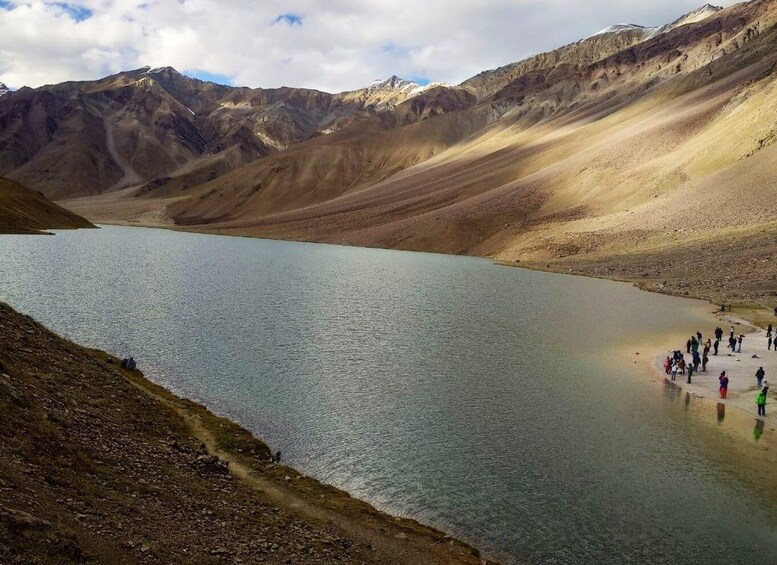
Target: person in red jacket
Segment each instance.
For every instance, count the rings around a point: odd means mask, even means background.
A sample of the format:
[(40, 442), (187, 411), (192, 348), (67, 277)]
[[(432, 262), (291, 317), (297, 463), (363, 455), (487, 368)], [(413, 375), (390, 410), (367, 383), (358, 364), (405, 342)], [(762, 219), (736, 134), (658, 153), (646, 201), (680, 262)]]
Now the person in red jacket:
[(726, 372), (724, 370), (719, 377), (720, 385), (720, 398), (725, 399), (727, 396), (727, 391), (729, 382), (729, 378), (726, 376)]

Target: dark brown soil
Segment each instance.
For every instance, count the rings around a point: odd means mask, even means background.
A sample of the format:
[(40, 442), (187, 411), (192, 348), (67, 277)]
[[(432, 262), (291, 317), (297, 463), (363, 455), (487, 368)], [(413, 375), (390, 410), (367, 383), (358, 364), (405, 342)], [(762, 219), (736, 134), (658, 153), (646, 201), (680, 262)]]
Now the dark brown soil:
[(16, 182), (0, 177), (0, 233), (37, 233), (45, 229), (91, 228), (96, 227), (81, 217), (51, 202), (44, 196), (27, 188)]

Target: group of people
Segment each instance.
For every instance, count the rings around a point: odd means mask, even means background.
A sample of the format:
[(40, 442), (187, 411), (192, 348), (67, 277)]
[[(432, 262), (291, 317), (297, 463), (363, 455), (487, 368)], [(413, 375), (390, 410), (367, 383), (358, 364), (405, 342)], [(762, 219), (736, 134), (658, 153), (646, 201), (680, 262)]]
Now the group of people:
[[(664, 368), (666, 373), (671, 376), (671, 380), (675, 381), (678, 374), (687, 375), (687, 382), (691, 384), (693, 372), (698, 372), (701, 365), (701, 372), (706, 372), (707, 363), (709, 362), (709, 354), (713, 344), (709, 338), (702, 344), (703, 337), (701, 332), (697, 332), (697, 334), (689, 339), (686, 344), (686, 354), (691, 354), (691, 361), (686, 363), (685, 356), (681, 350), (674, 351), (672, 355), (667, 357), (664, 363)], [(718, 350), (719, 338), (714, 343), (715, 351), (714, 355), (718, 355)], [(698, 352), (702, 346), (702, 353)]]
[(671, 357), (667, 357), (664, 363), (664, 368), (667, 374), (671, 375), (671, 380), (675, 381), (678, 374), (687, 375), (687, 382), (691, 384), (693, 372), (698, 372), (701, 365), (701, 372), (706, 372), (706, 366), (709, 361), (708, 354), (708, 350), (705, 345), (704, 353), (699, 355), (698, 346), (692, 353), (692, 358), (690, 362), (686, 362), (684, 354), (680, 350), (674, 351)]
[[(700, 331), (686, 341), (686, 353), (680, 350), (673, 351), (671, 355), (666, 357), (663, 366), (666, 373), (672, 381), (676, 380), (678, 374), (687, 375), (687, 383), (692, 383), (692, 377), (695, 372), (706, 372), (710, 352), (717, 357), (719, 350), (719, 345), (725, 332), (718, 326), (714, 332), (714, 342), (709, 337), (705, 342)], [(758, 391), (756, 402), (759, 416), (766, 416), (765, 410), (769, 387), (768, 383), (765, 378), (765, 371), (763, 367), (759, 367), (755, 374)], [(733, 326), (731, 326), (728, 341), (728, 349), (733, 353), (741, 353), (745, 334), (736, 335)], [(721, 399), (726, 399), (730, 380), (725, 370), (719, 375), (719, 391)], [(767, 329), (767, 346), (770, 351), (774, 344), (774, 351), (777, 352), (777, 334), (770, 323)], [(685, 353), (691, 355), (691, 359), (688, 363), (685, 358)]]

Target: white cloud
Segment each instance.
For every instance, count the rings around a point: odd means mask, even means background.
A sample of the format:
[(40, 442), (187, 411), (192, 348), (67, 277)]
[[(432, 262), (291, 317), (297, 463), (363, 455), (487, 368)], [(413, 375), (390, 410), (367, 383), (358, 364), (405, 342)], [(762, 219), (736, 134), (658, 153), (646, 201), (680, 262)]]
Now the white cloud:
[(583, 38), (611, 24), (623, 22), (656, 25), (667, 23), (704, 3), (699, 0), (609, 0), (480, 0), (476, 3), (468, 0), (267, 0), (75, 0), (66, 3), (43, 0), (0, 0), (0, 80), (13, 88), (95, 78), (145, 65), (173, 66), (182, 71), (199, 71), (228, 77), (233, 84), (256, 87), (301, 86), (335, 92), (355, 88), (391, 74), (457, 83), (475, 74)]

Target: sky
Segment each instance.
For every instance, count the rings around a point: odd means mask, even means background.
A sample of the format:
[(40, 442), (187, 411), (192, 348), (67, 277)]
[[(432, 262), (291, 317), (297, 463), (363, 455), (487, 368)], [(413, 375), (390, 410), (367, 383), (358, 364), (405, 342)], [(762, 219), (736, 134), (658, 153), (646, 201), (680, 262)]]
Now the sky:
[[(90, 80), (145, 66), (171, 66), (188, 75), (234, 86), (266, 87), (293, 86), (337, 92), (364, 87), (376, 79), (396, 75), (421, 83), (439, 81), (455, 85), (478, 73), (584, 38), (614, 23), (632, 23), (649, 26), (666, 24), (705, 3), (701, 0), (159, 0), (74, 0), (66, 3), (44, 0), (0, 0), (0, 81), (12, 88), (32, 87), (72, 80)], [(729, 7), (735, 1), (723, 1), (716, 4)]]

